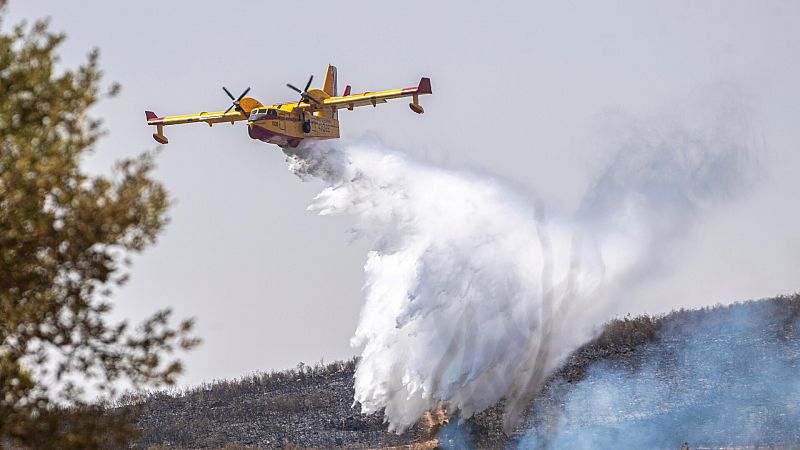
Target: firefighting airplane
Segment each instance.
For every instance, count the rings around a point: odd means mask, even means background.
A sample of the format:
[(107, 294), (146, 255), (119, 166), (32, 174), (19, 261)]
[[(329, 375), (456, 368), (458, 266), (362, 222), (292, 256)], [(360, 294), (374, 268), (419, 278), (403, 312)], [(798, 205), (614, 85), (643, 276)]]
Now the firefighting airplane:
[(344, 108), (351, 110), (356, 107), (370, 105), (374, 107), (391, 99), (405, 97), (413, 97), (409, 107), (416, 113), (421, 114), (425, 111), (419, 103), (419, 95), (432, 93), (430, 79), (422, 77), (417, 87), (390, 90), (350, 95), (351, 87), (347, 85), (342, 96), (338, 96), (336, 67), (329, 64), (322, 89), (310, 88), (313, 78), (313, 74), (309, 79), (303, 91), (290, 84), (286, 86), (300, 94), (300, 100), (296, 102), (277, 103), (265, 108), (257, 99), (245, 96), (250, 90), (249, 86), (239, 97), (234, 97), (224, 86), (223, 89), (233, 102), (226, 111), (159, 117), (153, 111), (145, 111), (148, 125), (157, 126), (153, 137), (158, 143), (165, 144), (169, 142), (163, 131), (164, 126), (201, 122), (211, 125), (219, 123), (247, 120), (248, 132), (251, 138), (285, 147), (295, 148), (304, 139), (310, 138), (323, 139), (339, 138), (338, 110)]

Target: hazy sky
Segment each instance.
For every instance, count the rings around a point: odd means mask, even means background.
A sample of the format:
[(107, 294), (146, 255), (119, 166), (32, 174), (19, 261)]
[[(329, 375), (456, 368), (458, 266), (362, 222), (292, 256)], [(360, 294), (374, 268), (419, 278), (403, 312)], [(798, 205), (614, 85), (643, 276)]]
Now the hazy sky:
[[(64, 66), (76, 66), (92, 47), (99, 47), (107, 82), (118, 81), (124, 86), (120, 97), (100, 103), (94, 114), (104, 117), (109, 133), (86, 164), (93, 171), (106, 170), (116, 159), (156, 147), (142, 112), (149, 108), (162, 115), (226, 109), (229, 104), (222, 85), (237, 93), (252, 85), (251, 95), (266, 103), (297, 98), (284, 84), (302, 84), (312, 72), (320, 83), (326, 63), (338, 65), (340, 85), (352, 84), (354, 92), (412, 86), (423, 76), (431, 76), (434, 94), (421, 99), (427, 113), (414, 115), (403, 100), (340, 114), (343, 139), (375, 136), (389, 146), (452, 167), (465, 167), (497, 174), (543, 197), (553, 209), (573, 210), (602, 161), (597, 130), (609, 110), (646, 118), (718, 85), (729, 85), (752, 110), (753, 126), (763, 142), (764, 180), (738, 201), (710, 213), (682, 240), (674, 268), (637, 299), (633, 313), (726, 302), (797, 291), (800, 272), (800, 216), (798, 212), (800, 148), (800, 3), (795, 1), (431, 2), (230, 2), (208, 1), (132, 2), (11, 0), (3, 30), (20, 20), (52, 16), (52, 28), (69, 34), (61, 50)], [(249, 139), (244, 124), (215, 126), (193, 125), (166, 128), (171, 143), (163, 149), (156, 174), (174, 198), (170, 224), (155, 246), (136, 259), (131, 283), (118, 294), (115, 317), (140, 318), (158, 308), (172, 306), (178, 317), (194, 316), (205, 344), (187, 357), (186, 384), (308, 362), (344, 358), (356, 353), (348, 346), (362, 302), (362, 268), (368, 243), (350, 240), (348, 218), (317, 217), (305, 209), (321, 185), (301, 182), (287, 170), (279, 148)]]

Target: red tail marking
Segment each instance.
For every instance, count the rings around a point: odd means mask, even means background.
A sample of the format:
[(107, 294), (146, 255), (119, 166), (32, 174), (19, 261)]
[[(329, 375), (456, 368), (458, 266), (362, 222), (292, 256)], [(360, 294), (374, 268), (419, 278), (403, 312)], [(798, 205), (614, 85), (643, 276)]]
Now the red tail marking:
[(417, 88), (417, 93), (420, 94), (432, 94), (431, 82), (429, 78), (425, 77), (421, 78), (420, 82)]
[(148, 124), (157, 124), (161, 122), (163, 122), (163, 118), (159, 117), (152, 111), (145, 111), (145, 113)]

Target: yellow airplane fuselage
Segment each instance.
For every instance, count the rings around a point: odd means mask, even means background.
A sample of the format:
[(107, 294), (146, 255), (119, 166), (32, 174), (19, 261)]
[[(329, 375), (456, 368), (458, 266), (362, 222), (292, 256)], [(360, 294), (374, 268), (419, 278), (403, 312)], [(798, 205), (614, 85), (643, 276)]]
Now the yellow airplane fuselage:
[(249, 137), (265, 142), (276, 144), (282, 147), (294, 147), (303, 139), (309, 138), (324, 139), (339, 138), (339, 120), (334, 117), (326, 117), (312, 113), (307, 113), (293, 109), (294, 105), (273, 105), (269, 107), (263, 107), (252, 110), (247, 123)]

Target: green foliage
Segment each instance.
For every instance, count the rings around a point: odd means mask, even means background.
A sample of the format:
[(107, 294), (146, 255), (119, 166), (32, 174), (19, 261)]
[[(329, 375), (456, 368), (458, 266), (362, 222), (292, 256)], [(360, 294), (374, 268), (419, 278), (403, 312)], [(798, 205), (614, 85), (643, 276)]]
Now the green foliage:
[(634, 348), (642, 344), (655, 340), (662, 323), (659, 317), (652, 317), (645, 315), (634, 317), (629, 315), (621, 319), (615, 319), (608, 322), (603, 329), (602, 333), (596, 338), (595, 343), (600, 346), (605, 347), (617, 346), (627, 348)]
[(739, 302), (728, 305), (717, 305), (690, 310), (682, 308), (663, 315), (649, 316), (645, 315), (612, 319), (605, 324), (597, 337), (577, 350), (571, 355), (567, 364), (557, 371), (555, 377), (560, 377), (572, 382), (580, 381), (585, 375), (587, 369), (593, 362), (605, 358), (624, 357), (639, 347), (657, 341), (664, 330), (688, 330), (703, 323), (705, 327), (715, 320), (733, 324), (737, 320), (748, 320), (753, 316), (765, 318), (780, 326), (776, 328), (777, 336), (781, 339), (789, 339), (794, 336), (796, 323), (800, 315), (800, 293), (767, 299)]
[(191, 320), (170, 327), (170, 310), (159, 311), (134, 330), (126, 323), (107, 323), (112, 291), (126, 282), (127, 256), (151, 245), (167, 222), (168, 195), (163, 186), (149, 177), (154, 165), (152, 153), (117, 163), (112, 176), (91, 176), (81, 171), (80, 163), (102, 134), (101, 123), (87, 114), (101, 96), (112, 96), (120, 89), (115, 85), (102, 95), (97, 52), (92, 50), (84, 64), (72, 70), (57, 66), (56, 50), (65, 36), (49, 32), (46, 20), (29, 25), (20, 24), (7, 34), (0, 32), (0, 393), (0, 448), (4, 441), (35, 448), (92, 448), (124, 445), (135, 432), (123, 413), (105, 414), (101, 403), (86, 403), (82, 390), (87, 384), (98, 391), (101, 402), (115, 398), (115, 386), (123, 382), (135, 387), (172, 384), (182, 365), (167, 354), (179, 348), (189, 349), (198, 343), (189, 335)]

